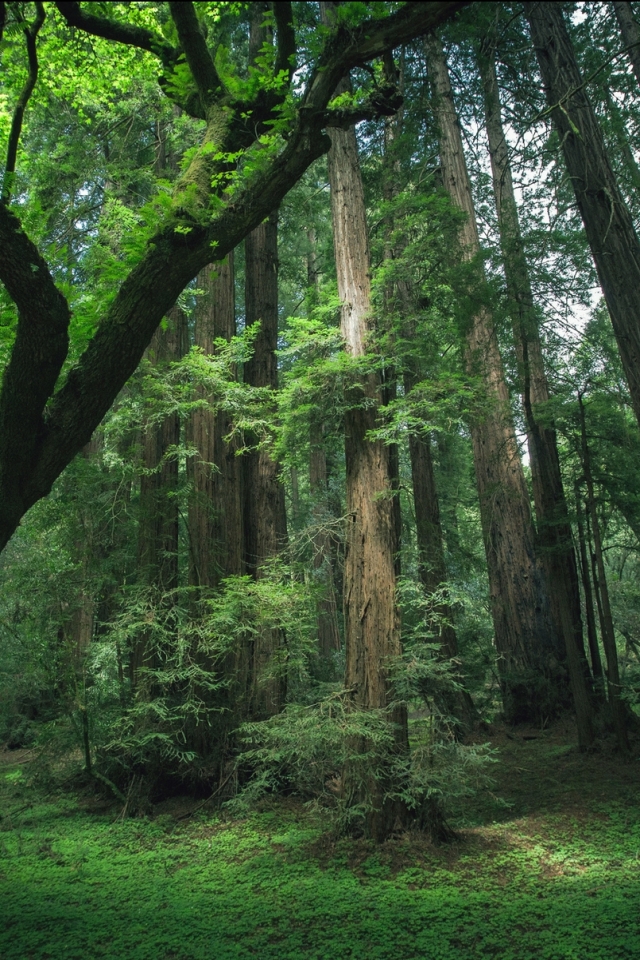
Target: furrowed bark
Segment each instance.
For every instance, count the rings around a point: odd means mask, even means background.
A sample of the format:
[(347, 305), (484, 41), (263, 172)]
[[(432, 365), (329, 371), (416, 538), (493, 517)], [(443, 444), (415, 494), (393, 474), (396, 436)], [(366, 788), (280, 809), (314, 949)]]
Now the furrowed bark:
[[(187, 445), (195, 448), (196, 454), (187, 460), (187, 471), (191, 486), (188, 510), (189, 546), (189, 582), (194, 588), (194, 610), (198, 609), (198, 601), (207, 601), (219, 591), (224, 578), (244, 573), (243, 549), (242, 471), (236, 441), (224, 441), (231, 427), (229, 415), (223, 410), (204, 406), (193, 411), (188, 426)], [(206, 759), (211, 769), (217, 768), (221, 777), (235, 730), (245, 717), (248, 651), (245, 644), (240, 643), (223, 655), (214, 658), (196, 649), (197, 660), (207, 670), (226, 680), (226, 684), (214, 692), (206, 688), (198, 690), (199, 698), (214, 710), (215, 720), (210, 724), (197, 724), (189, 730), (188, 745)], [(235, 305), (234, 256), (232, 251), (224, 262), (207, 266), (198, 274), (197, 287), (200, 294), (196, 302), (194, 342), (206, 356), (215, 355), (217, 339), (230, 340), (235, 334)], [(202, 400), (213, 400), (201, 386), (197, 394)]]
[(538, 523), (538, 552), (545, 572), (555, 630), (563, 638), (577, 719), (580, 744), (585, 748), (594, 740), (589, 685), (589, 668), (585, 659), (577, 568), (572, 533), (562, 480), (555, 425), (544, 416), (544, 406), (550, 399), (535, 306), (520, 227), (506, 139), (502, 125), (500, 99), (495, 64), (495, 47), (486, 43), (476, 55), (484, 90), (485, 115), (504, 268), (510, 304), (531, 466), (535, 509)]
[[(467, 371), (480, 379), (484, 395), (484, 409), (470, 424), (484, 542), (488, 566), (492, 612), (505, 716), (509, 722), (535, 721), (556, 712), (565, 695), (558, 660), (559, 644), (548, 615), (547, 602), (535, 556), (533, 528), (528, 495), (509, 407), (509, 397), (492, 316), (486, 307), (481, 307), (470, 320), (466, 335), (465, 360)], [(444, 186), (457, 206), (467, 214), (467, 221), (459, 233), (463, 258), (472, 261), (479, 255), (480, 247), (470, 185), (444, 52), (438, 39), (432, 34), (424, 41), (434, 89), (436, 116), (440, 132), (440, 154)], [(482, 269), (477, 269), (477, 284), (484, 281)]]
[[(447, 574), (438, 496), (433, 466), (431, 438), (425, 430), (421, 435), (411, 431), (409, 438), (409, 446), (416, 527), (419, 574), (430, 602), (428, 627), (435, 632), (443, 659), (450, 661), (457, 658), (458, 651), (456, 634), (446, 588)], [(399, 165), (393, 158), (394, 141), (402, 130), (403, 108), (385, 123), (385, 199), (392, 200), (400, 188), (396, 178), (399, 174)], [(477, 716), (471, 697), (465, 689), (447, 691), (442, 698), (441, 706), (464, 729), (471, 729)], [(416, 339), (415, 323), (412, 318), (416, 311), (416, 302), (409, 281), (399, 280), (388, 296), (397, 296), (405, 323), (402, 335), (408, 342)], [(404, 392), (407, 397), (421, 379), (419, 361), (409, 355), (404, 362)], [(400, 504), (396, 496), (395, 513), (398, 543), (401, 537)], [(388, 242), (385, 249), (385, 259), (402, 257), (402, 249), (393, 250)], [(392, 61), (388, 66), (389, 71), (395, 71), (395, 65)], [(394, 224), (388, 223), (390, 231)]]
[[(205, 406), (194, 411), (191, 417), (188, 440), (198, 451), (187, 463), (193, 489), (189, 505), (190, 556), (189, 582), (197, 587), (217, 589), (222, 578), (243, 573), (243, 529), (240, 458), (236, 456), (237, 443), (223, 440), (230, 428), (229, 417), (222, 411), (214, 411)], [(223, 263), (206, 266), (198, 275), (197, 286), (202, 295), (197, 300), (194, 343), (207, 355), (214, 355), (216, 339), (230, 340), (235, 334), (234, 259), (232, 252)], [(200, 391), (203, 400), (208, 398)]]
[[(399, 615), (396, 604), (394, 562), (397, 549), (392, 492), (392, 479), (389, 449), (385, 443), (368, 439), (367, 434), (377, 426), (382, 399), (382, 387), (379, 376), (371, 374), (351, 394), (352, 405), (345, 415), (346, 492), (347, 506), (346, 552), (344, 569), (345, 685), (357, 708), (383, 710), (391, 703), (388, 662), (401, 654)], [(349, 354), (355, 358), (364, 356), (368, 349), (367, 336), (371, 326), (370, 260), (366, 212), (354, 127), (347, 129), (332, 129), (328, 164), (338, 290), (341, 302), (341, 331)], [(388, 836), (398, 816), (404, 816), (399, 805), (385, 797), (387, 785), (384, 776), (372, 777), (363, 789), (361, 778), (348, 764), (343, 773), (343, 785), (348, 805), (355, 805), (366, 799), (371, 805), (364, 822), (365, 833), (380, 842)], [(395, 707), (392, 718), (399, 750), (406, 749), (408, 734), (406, 709)], [(332, 22), (335, 5), (322, 4), (323, 22)], [(371, 748), (365, 742), (352, 745), (357, 753)], [(348, 81), (335, 89), (336, 95), (348, 88)]]
[[(157, 592), (159, 606), (165, 616), (173, 601), (166, 596), (178, 586), (178, 504), (177, 496), (178, 476), (177, 448), (180, 441), (180, 420), (175, 412), (159, 424), (152, 423), (145, 428), (142, 440), (142, 462), (143, 472), (140, 479), (140, 507), (138, 543), (138, 570), (142, 581)], [(186, 315), (177, 305), (168, 312), (166, 329), (158, 328), (148, 349), (148, 357), (153, 366), (162, 367), (183, 357), (187, 347), (187, 330)], [(148, 695), (150, 686), (140, 681), (140, 670), (157, 666), (154, 647), (149, 634), (143, 633), (131, 653), (130, 674), (133, 689)]]
[(524, 6), (553, 121), (558, 132), (565, 161), (614, 330), (636, 417), (640, 421), (640, 244), (629, 211), (624, 202), (608, 157), (601, 129), (586, 92), (560, 5), (548, 2), (526, 2)]
[[(245, 365), (244, 381), (252, 386), (276, 390), (278, 385), (277, 360), (276, 356), (278, 329), (277, 238), (277, 213), (272, 213), (267, 220), (254, 230), (245, 240), (246, 276), (245, 311), (247, 326), (259, 321), (260, 327), (252, 357)], [(262, 445), (244, 457), (244, 473), (245, 561), (247, 571), (257, 579), (265, 575), (265, 564), (279, 553), (287, 540), (284, 487), (279, 478), (279, 469), (268, 446)], [(286, 692), (285, 676), (280, 668), (277, 676), (265, 680), (265, 675), (274, 665), (274, 656), (283, 644), (279, 631), (265, 630), (254, 639), (252, 651), (250, 714), (255, 720), (270, 716), (282, 709)]]

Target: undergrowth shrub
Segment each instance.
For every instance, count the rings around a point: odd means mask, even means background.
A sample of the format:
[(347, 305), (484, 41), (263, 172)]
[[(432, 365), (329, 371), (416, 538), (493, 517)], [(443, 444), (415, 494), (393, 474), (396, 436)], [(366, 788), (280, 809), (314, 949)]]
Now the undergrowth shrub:
[[(401, 697), (384, 710), (358, 710), (350, 693), (342, 690), (311, 705), (291, 704), (280, 714), (260, 723), (244, 723), (240, 729), (242, 748), (238, 762), (246, 780), (238, 796), (226, 804), (235, 813), (247, 812), (263, 797), (279, 793), (292, 793), (325, 809), (339, 831), (351, 831), (373, 810), (376, 783), (383, 784), (385, 798), (399, 801), (417, 824), (427, 824), (436, 808), (440, 817), (456, 801), (489, 783), (488, 766), (495, 754), (487, 745), (464, 745), (457, 739), (454, 719), (441, 712), (437, 705), (441, 688), (458, 682), (455, 677), (456, 664), (442, 662), (434, 645), (427, 645), (419, 652), (409, 652), (392, 665), (394, 689)], [(410, 740), (408, 751), (399, 751), (392, 718), (400, 705), (409, 709)], [(342, 775), (349, 767), (349, 798), (343, 789)], [(356, 805), (348, 799), (357, 795)]]

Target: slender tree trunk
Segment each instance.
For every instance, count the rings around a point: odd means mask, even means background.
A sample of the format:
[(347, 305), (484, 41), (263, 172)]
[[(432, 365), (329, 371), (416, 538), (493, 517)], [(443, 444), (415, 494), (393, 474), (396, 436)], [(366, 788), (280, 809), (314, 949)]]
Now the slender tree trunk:
[(628, 753), (629, 747), (624, 706), (620, 697), (621, 688), (614, 628), (604, 564), (600, 526), (596, 509), (595, 493), (591, 467), (590, 451), (586, 428), (585, 410), (582, 395), (578, 394), (580, 416), (582, 461), (587, 491), (587, 507), (593, 535), (600, 601), (599, 606), (603, 644), (607, 661), (607, 684), (608, 696), (619, 748), (624, 753)]
[(589, 685), (589, 670), (584, 651), (578, 575), (571, 527), (563, 485), (554, 424), (544, 417), (544, 405), (550, 399), (536, 312), (519, 222), (506, 140), (502, 125), (500, 100), (495, 65), (495, 47), (486, 43), (477, 55), (484, 91), (485, 116), (504, 266), (511, 311), (528, 440), (538, 532), (539, 555), (544, 569), (556, 633), (563, 638), (577, 719), (580, 745), (587, 747), (593, 739), (592, 712)]
[(328, 521), (334, 519), (329, 509), (328, 498), (328, 485), (325, 441), (321, 424), (313, 420), (310, 432), (310, 453), (309, 474), (314, 520), (318, 528), (313, 544), (313, 562), (314, 576), (321, 582), (322, 596), (318, 604), (317, 628), (319, 657), (325, 673), (331, 674), (331, 656), (341, 647), (338, 620), (337, 603), (334, 582), (334, 540), (326, 525)]
[[(385, 710), (389, 705), (391, 692), (388, 674), (388, 661), (401, 654), (399, 620), (395, 594), (395, 557), (397, 549), (389, 449), (383, 442), (369, 440), (367, 434), (377, 426), (382, 399), (380, 378), (371, 374), (351, 396), (352, 405), (345, 417), (347, 523), (344, 586), (345, 640), (346, 653), (345, 684), (357, 708)], [(372, 328), (369, 248), (364, 196), (354, 127), (330, 130), (332, 145), (328, 155), (328, 163), (338, 290), (342, 304), (341, 329), (350, 356), (363, 357), (367, 351), (367, 333)], [(380, 774), (365, 787), (374, 808), (366, 815), (365, 832), (377, 840), (386, 839), (400, 811), (397, 804), (384, 797), (388, 785)], [(349, 803), (355, 805), (363, 800), (360, 774), (346, 768), (342, 783)], [(397, 707), (392, 717), (399, 749), (406, 749), (408, 734), (406, 710)], [(332, 17), (332, 4), (321, 4), (324, 19)], [(371, 750), (371, 744), (361, 743), (362, 751)], [(348, 82), (336, 89), (336, 95), (348, 87)]]
[[(534, 549), (534, 534), (528, 494), (509, 407), (509, 397), (492, 317), (485, 306), (470, 319), (466, 337), (465, 360), (468, 373), (480, 378), (485, 396), (485, 409), (470, 424), (485, 549), (488, 567), (492, 610), (505, 716), (509, 722), (536, 721), (557, 711), (565, 696), (557, 658), (563, 655), (551, 623)], [(471, 262), (479, 255), (480, 248), (471, 190), (444, 52), (436, 35), (429, 35), (425, 44), (434, 89), (436, 114), (440, 132), (440, 155), (444, 186), (455, 204), (468, 215), (460, 234), (463, 257)], [(485, 281), (482, 271), (478, 266), (477, 283)]]
[(548, 2), (526, 2), (524, 8), (528, 19), (547, 98), (559, 136), (566, 164), (615, 333), (636, 416), (640, 424), (640, 258), (640, 243), (608, 158), (601, 129), (586, 92), (563, 16), (561, 4)]
[(590, 577), (588, 556), (587, 552), (579, 486), (576, 484), (575, 493), (576, 511), (583, 589), (585, 601), (585, 608), (587, 624), (587, 632), (593, 677), (596, 691), (600, 700), (604, 697), (604, 676), (598, 642), (594, 609), (593, 594)]
[[(309, 483), (313, 506), (313, 516), (317, 529), (313, 543), (313, 561), (314, 577), (321, 582), (322, 595), (319, 601), (317, 621), (318, 651), (321, 667), (321, 673), (325, 676), (333, 676), (331, 657), (341, 646), (335, 583), (335, 563), (336, 547), (335, 538), (327, 528), (327, 523), (337, 519), (330, 508), (325, 434), (322, 422), (318, 417), (311, 417), (310, 434)], [(309, 249), (307, 257), (307, 281), (310, 306), (318, 302), (320, 272), (318, 264), (316, 234), (312, 227), (307, 230)]]
[[(250, 234), (245, 240), (246, 272), (245, 309), (247, 326), (259, 321), (260, 329), (255, 341), (253, 357), (245, 364), (244, 381), (253, 386), (277, 390), (278, 380), (276, 351), (278, 327), (277, 284), (277, 212), (273, 214)], [(245, 561), (247, 572), (259, 580), (264, 574), (266, 562), (278, 554), (286, 542), (286, 523), (284, 489), (279, 477), (279, 469), (268, 448), (264, 445), (244, 458)], [(282, 708), (286, 693), (286, 684), (283, 674), (266, 680), (265, 675), (272, 665), (273, 654), (282, 646), (282, 638), (279, 631), (264, 630), (254, 639), (252, 653), (250, 703), (250, 715), (255, 719), (271, 716)]]
[[(198, 452), (189, 462), (192, 495), (189, 506), (190, 560), (189, 580), (193, 586), (216, 589), (222, 578), (243, 573), (243, 530), (240, 459), (236, 455), (237, 444), (223, 441), (231, 426), (227, 414), (203, 407), (192, 412), (190, 426), (190, 442)], [(215, 353), (215, 339), (230, 340), (235, 334), (235, 309), (233, 253), (222, 263), (207, 267), (198, 275), (197, 288), (201, 295), (197, 300), (194, 341), (206, 356)]]
[(612, 3), (619, 26), (622, 38), (624, 44), (627, 48), (627, 54), (637, 81), (640, 86), (640, 29), (633, 15), (632, 6), (630, 2), (614, 2)]
[[(178, 585), (178, 503), (176, 495), (178, 483), (178, 458), (171, 450), (177, 448), (180, 438), (180, 422), (177, 414), (171, 414), (159, 425), (151, 424), (144, 431), (142, 457), (143, 472), (140, 484), (140, 511), (138, 545), (138, 568), (141, 579), (156, 590), (159, 596), (175, 589)], [(178, 359), (185, 354), (187, 336), (186, 315), (176, 305), (168, 312), (166, 329), (158, 326), (147, 352), (147, 357), (155, 366), (162, 366)], [(149, 644), (149, 637), (145, 635), (137, 643), (132, 653), (131, 668), (132, 687), (136, 689), (138, 672), (143, 667), (153, 667), (155, 663), (153, 651)]]

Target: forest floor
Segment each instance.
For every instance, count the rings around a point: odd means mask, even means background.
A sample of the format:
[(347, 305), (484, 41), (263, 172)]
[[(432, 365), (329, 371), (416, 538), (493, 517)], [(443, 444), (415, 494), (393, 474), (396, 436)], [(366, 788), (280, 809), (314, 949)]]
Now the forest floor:
[(640, 760), (617, 760), (606, 747), (586, 757), (577, 753), (570, 725), (539, 732), (493, 729), (487, 737), (499, 750), (492, 788), (468, 800), (456, 824), (457, 840), (438, 847), (410, 832), (378, 847), (367, 841), (333, 840), (319, 815), (291, 802), (269, 805), (242, 821), (225, 818), (184, 798), (166, 801), (145, 819), (122, 819), (122, 810), (81, 792), (45, 794), (27, 782), (28, 754), (0, 753), (0, 957), (4, 960), (250, 960), (473, 960), (637, 960), (640, 956)]

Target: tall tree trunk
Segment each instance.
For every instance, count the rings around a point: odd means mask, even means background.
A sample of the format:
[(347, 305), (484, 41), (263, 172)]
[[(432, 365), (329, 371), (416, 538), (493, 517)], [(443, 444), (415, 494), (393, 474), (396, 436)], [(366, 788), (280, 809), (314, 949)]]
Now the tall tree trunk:
[(328, 505), (328, 484), (325, 442), (321, 424), (316, 421), (312, 421), (310, 432), (310, 458), (309, 469), (310, 491), (312, 495), (314, 520), (318, 527), (313, 544), (313, 560), (314, 576), (321, 582), (322, 596), (318, 605), (317, 627), (318, 641), (318, 650), (323, 673), (331, 675), (331, 656), (341, 647), (338, 620), (337, 603), (334, 582), (334, 540), (327, 528), (327, 521), (333, 519)]
[(615, 333), (636, 416), (640, 424), (640, 247), (640, 243), (608, 158), (601, 129), (585, 89), (560, 4), (547, 2), (528, 2), (524, 5), (552, 117), (559, 134), (564, 157)]
[[(358, 708), (385, 710), (389, 704), (391, 694), (387, 662), (401, 653), (398, 609), (396, 605), (394, 564), (397, 549), (389, 449), (385, 443), (368, 439), (368, 433), (377, 427), (382, 398), (380, 378), (372, 374), (362, 381), (360, 390), (354, 390), (350, 398), (353, 404), (345, 416), (347, 525), (344, 582), (345, 640), (346, 653), (345, 684)], [(328, 164), (338, 290), (342, 304), (341, 329), (348, 353), (356, 359), (367, 352), (367, 333), (372, 328), (369, 248), (364, 196), (354, 127), (330, 130), (332, 145), (328, 155)], [(366, 816), (365, 832), (380, 841), (389, 835), (398, 814), (398, 805), (387, 798), (383, 775), (366, 785), (373, 808)], [(347, 768), (344, 773), (344, 788), (349, 802), (354, 805), (362, 801), (360, 775)], [(406, 710), (397, 708), (392, 717), (399, 749), (407, 748), (408, 734)], [(333, 4), (323, 3), (321, 8), (325, 22), (333, 16)], [(348, 88), (348, 82), (337, 87), (336, 95)], [(371, 746), (363, 743), (360, 748), (365, 752)]]
[(519, 222), (506, 139), (502, 125), (500, 98), (495, 66), (495, 46), (485, 42), (477, 57), (483, 85), (485, 114), (502, 253), (510, 305), (529, 448), (534, 500), (538, 525), (538, 548), (545, 574), (556, 632), (564, 641), (581, 746), (588, 746), (593, 738), (592, 714), (589, 685), (589, 670), (584, 651), (578, 574), (571, 527), (563, 485), (554, 424), (545, 418), (544, 405), (550, 399), (536, 312)]
[[(246, 271), (245, 310), (247, 326), (259, 321), (260, 329), (254, 343), (254, 352), (244, 369), (244, 381), (253, 386), (277, 389), (278, 381), (276, 352), (278, 327), (277, 286), (277, 212), (273, 214), (250, 234), (245, 240)], [(263, 446), (244, 457), (245, 562), (247, 571), (258, 580), (264, 575), (266, 562), (277, 555), (286, 542), (286, 523), (284, 489), (279, 477), (279, 468), (268, 447)], [(280, 631), (264, 630), (254, 639), (252, 651), (250, 702), (250, 714), (254, 719), (272, 716), (283, 707), (286, 691), (284, 674), (265, 681), (265, 673), (271, 668), (273, 655), (283, 645)]]
[(640, 86), (640, 29), (633, 15), (632, 6), (630, 2), (613, 2), (613, 6), (620, 29), (623, 42), (627, 49), (627, 54), (637, 81)]
[[(178, 585), (178, 503), (176, 495), (178, 483), (178, 457), (169, 451), (178, 446), (180, 438), (180, 421), (177, 414), (171, 414), (160, 424), (149, 424), (145, 430), (143, 437), (142, 462), (143, 472), (140, 483), (140, 511), (138, 545), (138, 567), (140, 578), (156, 591), (159, 597), (175, 589)], [(156, 366), (161, 367), (181, 358), (185, 353), (187, 342), (187, 326), (185, 313), (176, 305), (168, 312), (166, 328), (158, 327), (147, 351), (147, 357)], [(155, 666), (153, 649), (148, 634), (138, 640), (133, 651), (130, 668), (132, 687), (137, 688), (140, 668)]]
[[(318, 605), (317, 627), (318, 649), (322, 673), (330, 677), (333, 671), (331, 657), (341, 646), (335, 585), (335, 539), (327, 529), (327, 522), (336, 519), (330, 508), (329, 499), (326, 442), (323, 425), (318, 417), (312, 416), (310, 426), (309, 486), (313, 504), (313, 517), (318, 529), (313, 541), (313, 562), (314, 574), (321, 582), (322, 595)], [(317, 304), (319, 292), (319, 270), (316, 246), (317, 242), (314, 228), (308, 228), (307, 233), (309, 252), (307, 258), (307, 276), (310, 304)]]
[(580, 554), (580, 559), (587, 625), (587, 631), (592, 671), (597, 697), (600, 701), (604, 696), (604, 676), (598, 643), (591, 580), (589, 572), (589, 565), (582, 512), (581, 499), (579, 486), (576, 482), (575, 491), (576, 514)]
[(623, 753), (627, 753), (629, 748), (624, 707), (620, 694), (621, 690), (619, 672), (616, 642), (604, 563), (600, 525), (597, 514), (595, 492), (591, 467), (590, 451), (587, 434), (584, 402), (580, 392), (578, 398), (580, 417), (582, 462), (587, 490), (587, 507), (593, 535), (599, 594), (599, 609), (603, 642), (607, 663), (607, 691), (619, 748)]
[[(505, 716), (509, 722), (535, 721), (556, 711), (565, 697), (558, 661), (562, 654), (547, 611), (547, 602), (534, 552), (534, 534), (528, 494), (509, 407), (509, 397), (492, 316), (483, 306), (470, 320), (466, 336), (465, 361), (468, 373), (480, 377), (485, 397), (485, 410), (470, 423), (484, 542), (488, 568), (495, 641), (498, 653)], [(480, 248), (471, 190), (444, 52), (436, 35), (429, 35), (425, 44), (435, 97), (435, 107), (440, 136), (440, 156), (444, 186), (455, 204), (468, 215), (460, 233), (462, 256), (471, 262), (479, 256)], [(485, 280), (479, 265), (476, 274), (478, 285)]]
[[(189, 424), (189, 445), (197, 451), (186, 463), (192, 490), (188, 508), (189, 543), (189, 584), (195, 587), (194, 610), (198, 608), (198, 600), (206, 599), (218, 590), (223, 578), (243, 574), (243, 516), (241, 459), (236, 455), (237, 443), (224, 441), (231, 426), (229, 415), (224, 411), (204, 406), (193, 411)], [(189, 730), (188, 747), (207, 757), (209, 768), (216, 764), (222, 777), (231, 734), (245, 715), (248, 666), (248, 648), (243, 644), (214, 661), (197, 650), (196, 655), (203, 667), (225, 679), (227, 684), (214, 693), (205, 688), (197, 690), (197, 696), (214, 711), (215, 723), (198, 723)], [(216, 339), (230, 340), (235, 334), (235, 306), (234, 255), (232, 251), (225, 261), (205, 267), (197, 277), (198, 298), (196, 302), (194, 342), (208, 357), (216, 352)], [(207, 399), (206, 391), (201, 387), (197, 394), (203, 401)]]
[[(458, 655), (458, 647), (452, 612), (445, 588), (447, 577), (438, 495), (434, 475), (431, 440), (427, 432), (419, 436), (411, 433), (409, 441), (419, 566), (420, 576), (427, 595), (432, 598), (430, 611), (443, 658), (456, 661)], [(445, 707), (463, 727), (469, 729), (477, 718), (477, 713), (468, 691), (462, 689), (445, 697)], [(405, 392), (409, 393), (412, 386), (412, 376), (405, 373)]]
[[(276, 390), (278, 385), (277, 361), (278, 309), (277, 211), (273, 211), (268, 218), (251, 232), (245, 240), (245, 325), (260, 324), (252, 357), (244, 366), (244, 382), (253, 386)], [(279, 479), (279, 469), (268, 448), (263, 445), (244, 458), (244, 555), (246, 571), (258, 580), (264, 575), (266, 562), (276, 556), (286, 541), (286, 520), (284, 488)], [(281, 648), (283, 640), (280, 631), (264, 630), (253, 641), (248, 695), (250, 716), (254, 719), (262, 719), (278, 713), (284, 704), (286, 693), (286, 675), (281, 671), (267, 680), (267, 673), (274, 666), (273, 655)], [(254, 1), (250, 6), (249, 60), (255, 63), (265, 42), (272, 41), (272, 32), (264, 21), (270, 4)]]
[[(243, 573), (243, 530), (240, 459), (236, 455), (237, 444), (223, 441), (230, 428), (229, 416), (203, 406), (192, 413), (190, 425), (190, 442), (198, 452), (188, 463), (193, 488), (189, 508), (190, 560), (189, 580), (193, 586), (216, 589), (222, 578)], [(194, 342), (207, 356), (215, 353), (215, 339), (230, 340), (235, 334), (235, 308), (233, 252), (224, 262), (207, 267), (198, 275), (197, 288), (200, 293), (196, 306)]]

